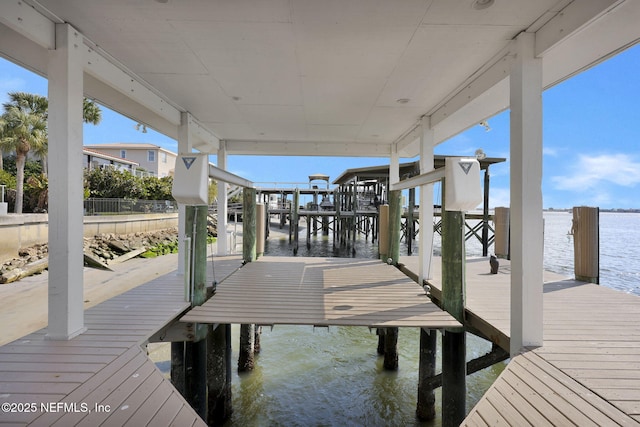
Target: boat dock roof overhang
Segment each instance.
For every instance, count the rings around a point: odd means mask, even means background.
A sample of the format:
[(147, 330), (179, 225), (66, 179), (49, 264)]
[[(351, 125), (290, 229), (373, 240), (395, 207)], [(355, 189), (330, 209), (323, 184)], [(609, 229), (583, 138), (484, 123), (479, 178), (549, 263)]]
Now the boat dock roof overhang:
[[(346, 184), (355, 180), (374, 180), (382, 182), (388, 180), (390, 167), (387, 163), (386, 165), (356, 168), (351, 168), (346, 170), (337, 178), (332, 183), (336, 185)], [(399, 165), (399, 175), (402, 179), (414, 176), (419, 175), (420, 171), (419, 160), (413, 162), (403, 163)], [(490, 165), (498, 163), (505, 162), (507, 158), (484, 158), (479, 161), (481, 170), (487, 170)], [(434, 155), (434, 169), (438, 169), (445, 166), (445, 159), (452, 156), (438, 155)]]
[(397, 269), (378, 260), (363, 259), (286, 257), (262, 257), (257, 261), (249, 263), (218, 284), (215, 295), (201, 306), (193, 308), (180, 321), (213, 324), (234, 323), (272, 325), (280, 324), (293, 325), (391, 327), (422, 327), (436, 329), (461, 327), (460, 323), (433, 303), (421, 287)]
[(325, 3), (304, 1), (254, 0), (241, 2), (159, 1), (132, 2), (125, 0), (90, 2), (83, 0), (7, 0), (0, 5), (0, 55), (47, 77), (49, 51), (56, 48), (55, 24), (68, 24), (75, 29), (83, 41), (84, 95), (171, 137), (178, 138), (180, 124), (189, 121), (195, 149), (213, 153), (223, 147), (228, 155), (307, 155), (388, 157), (393, 151), (406, 158), (418, 156), (422, 118), (427, 117), (435, 145), (509, 107), (509, 75), (516, 53), (515, 38), (524, 31), (535, 35), (535, 56), (543, 61), (543, 88), (548, 88), (639, 41), (640, 4), (636, 1), (606, 0), (594, 2), (559, 0), (488, 2), (486, 9), (471, 1), (428, 0), (372, 3), (368, 0)]

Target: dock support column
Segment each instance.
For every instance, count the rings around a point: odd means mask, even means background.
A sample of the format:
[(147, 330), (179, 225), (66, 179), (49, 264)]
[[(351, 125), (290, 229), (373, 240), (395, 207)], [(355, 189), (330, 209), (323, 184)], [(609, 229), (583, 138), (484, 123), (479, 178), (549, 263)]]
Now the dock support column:
[(385, 370), (391, 370), (393, 371), (398, 369), (398, 350), (397, 346), (399, 331), (399, 327), (389, 327), (385, 328), (384, 339), (384, 357), (383, 366)]
[(186, 396), (185, 381), (185, 342), (181, 341), (179, 342), (171, 342), (171, 362), (170, 375), (172, 384), (183, 397)]
[(573, 207), (573, 220), (572, 231), (574, 242), (574, 271), (576, 280), (584, 281), (599, 284), (599, 207)]
[[(433, 249), (433, 237), (434, 233), (433, 220), (434, 216), (433, 199), (433, 184), (420, 185), (420, 200), (419, 213), (420, 229), (419, 233), (420, 237), (418, 242), (419, 248), (419, 270), (418, 275), (420, 284), (423, 284), (426, 279), (430, 278)], [(430, 126), (430, 117), (424, 117), (421, 122), (422, 131), (420, 143), (420, 173), (423, 174), (434, 170), (434, 154), (433, 150), (434, 140), (434, 133)]]
[(511, 232), (511, 281), (510, 352), (512, 357), (519, 353), (524, 346), (541, 346), (543, 342), (543, 235), (542, 184), (542, 59), (535, 57), (535, 33), (522, 32), (516, 38), (516, 57), (510, 73), (510, 142), (511, 164), (510, 174)]
[(207, 352), (207, 399), (208, 403), (207, 414), (207, 421), (208, 425), (222, 425), (225, 420), (229, 418), (232, 412), (231, 367), (231, 324), (220, 324), (215, 328), (209, 326), (210, 330), (209, 334)]
[[(186, 205), (178, 202), (178, 253), (179, 253), (177, 270), (176, 274), (179, 276), (184, 276), (186, 271), (185, 262), (185, 255), (187, 252), (185, 245), (186, 229)], [(180, 116), (180, 124), (178, 128), (178, 153), (191, 153), (193, 149), (193, 143), (190, 128), (192, 122), (190, 114), (187, 112), (182, 112)]]
[(293, 235), (293, 252), (296, 256), (298, 251), (299, 245), (299, 189), (296, 188), (293, 193), (292, 212), (290, 222), (290, 227), (292, 231)]
[[(457, 211), (446, 211), (446, 200), (444, 200), (442, 214), (442, 290), (443, 308), (464, 326), (465, 295), (465, 235), (464, 231), (465, 223), (464, 213)], [(442, 396), (442, 410), (443, 426), (458, 426), (462, 422), (466, 415), (466, 338), (464, 329), (449, 329), (444, 332), (442, 348), (442, 377), (443, 381)], [(443, 181), (443, 195), (446, 183)]]
[[(243, 193), (243, 258), (246, 263), (253, 262), (256, 258), (256, 189), (244, 188)], [(255, 325), (249, 324), (242, 324), (240, 328), (240, 340), (238, 366), (238, 372), (253, 370), (254, 366)]]
[[(192, 248), (191, 254), (192, 269), (191, 267), (192, 293), (191, 298), (192, 306), (200, 306), (206, 301), (207, 259), (207, 218), (208, 208), (205, 204), (201, 206), (186, 206), (186, 235), (191, 238)], [(185, 365), (186, 369), (185, 380), (186, 399), (203, 419), (207, 417), (207, 342), (206, 335), (202, 337), (195, 336), (198, 341), (185, 343), (185, 354), (191, 357), (185, 357)], [(205, 326), (196, 324), (197, 330)]]
[(46, 338), (54, 340), (68, 340), (84, 332), (83, 281), (83, 203), (82, 170), (79, 166), (82, 162), (83, 129), (82, 120), (83, 92), (83, 36), (68, 24), (55, 24), (56, 48), (49, 51), (48, 63), (49, 85), (49, 118), (48, 123), (49, 145), (49, 163), (56, 166), (49, 169), (49, 231), (48, 327)]
[(266, 211), (264, 203), (257, 203), (256, 206), (256, 259), (264, 254), (266, 237)]
[(444, 333), (442, 340), (442, 378), (443, 382), (442, 395), (442, 427), (456, 427), (460, 425), (466, 416), (466, 339), (465, 332), (455, 332), (447, 330)]
[[(228, 220), (227, 216), (228, 210), (228, 202), (227, 198), (228, 184), (218, 179), (217, 188), (217, 230), (218, 234), (217, 243), (217, 255), (224, 255), (228, 254), (227, 235), (227, 226)], [(220, 141), (220, 146), (217, 153), (217, 165), (220, 169), (227, 170), (227, 164), (226, 141)]]
[(384, 204), (379, 207), (379, 238), (378, 242), (380, 259), (386, 262), (388, 258), (389, 252), (389, 204)]
[(393, 265), (397, 265), (399, 258), (399, 253), (401, 233), (401, 190), (395, 190), (389, 192), (389, 252), (388, 257), (390, 258)]
[(488, 256), (489, 238), (489, 198), (490, 182), (489, 165), (487, 165), (485, 170), (484, 177), (484, 182), (483, 189), (484, 193), (483, 198), (483, 217), (482, 236), (483, 256)]
[(407, 254), (412, 256), (412, 248), (414, 236), (414, 218), (415, 196), (415, 188), (411, 188), (409, 191), (409, 203), (407, 217), (406, 221), (407, 249)]
[(428, 330), (421, 327), (420, 334), (419, 367), (418, 392), (416, 414), (419, 419), (424, 421), (433, 420), (435, 417), (435, 396), (434, 387), (428, 380), (436, 375), (437, 334), (437, 330)]
[(494, 235), (494, 252), (497, 257), (500, 258), (510, 259), (510, 208), (506, 207), (494, 207), (494, 222), (495, 226)]

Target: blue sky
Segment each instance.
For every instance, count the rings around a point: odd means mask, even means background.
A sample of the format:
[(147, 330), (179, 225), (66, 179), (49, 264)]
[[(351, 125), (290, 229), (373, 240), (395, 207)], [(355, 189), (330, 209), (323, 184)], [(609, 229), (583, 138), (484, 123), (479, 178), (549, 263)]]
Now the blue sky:
[[(543, 127), (544, 155), (542, 188), (545, 208), (568, 208), (581, 205), (598, 206), (602, 208), (640, 208), (640, 45), (636, 45), (612, 58), (544, 92), (543, 99)], [(306, 182), (308, 174), (323, 173), (334, 179), (346, 169), (388, 163), (388, 159), (380, 158), (276, 157), (230, 156), (228, 160), (230, 171), (258, 183), (289, 182)], [(436, 154), (472, 155), (477, 148), (482, 148), (488, 156), (509, 158), (509, 115), (508, 110), (488, 120), (491, 130), (476, 126), (436, 147)], [(113, 142), (145, 142), (157, 144), (172, 151), (177, 151), (177, 142), (150, 129), (146, 134), (135, 130), (135, 122), (103, 107), (103, 122), (98, 126), (85, 125), (84, 136), (85, 144), (96, 144)], [(0, 102), (7, 101), (6, 92), (23, 91), (47, 95), (47, 80), (0, 58)], [(509, 161), (491, 167), (491, 206), (509, 206)]]

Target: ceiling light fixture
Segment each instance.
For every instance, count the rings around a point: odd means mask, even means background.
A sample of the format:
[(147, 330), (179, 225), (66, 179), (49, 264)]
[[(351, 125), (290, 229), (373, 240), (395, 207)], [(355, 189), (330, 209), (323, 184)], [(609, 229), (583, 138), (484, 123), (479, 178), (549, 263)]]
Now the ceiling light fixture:
[(490, 7), (494, 4), (495, 0), (475, 0), (472, 4), (473, 9), (478, 10), (480, 10), (485, 9)]
[(399, 98), (401, 99), (397, 99), (396, 102), (400, 104), (406, 104), (410, 102), (410, 99), (408, 98)]

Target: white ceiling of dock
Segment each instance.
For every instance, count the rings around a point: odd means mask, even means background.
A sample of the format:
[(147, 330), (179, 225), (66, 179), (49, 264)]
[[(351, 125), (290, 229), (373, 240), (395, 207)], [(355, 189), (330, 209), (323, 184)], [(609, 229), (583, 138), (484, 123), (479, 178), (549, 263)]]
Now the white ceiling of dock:
[[(497, 0), (487, 8), (478, 7), (481, 0), (41, 0), (27, 0), (28, 4), (52, 22), (67, 22), (80, 31), (95, 50), (179, 112), (188, 111), (206, 131), (213, 133), (216, 148), (219, 140), (225, 140), (230, 154), (306, 154), (387, 156), (395, 142), (406, 157), (418, 154), (412, 131), (422, 116), (430, 116), (439, 142), (508, 107), (508, 66), (514, 54), (512, 40), (522, 31), (537, 32), (537, 52), (543, 60), (544, 85), (548, 87), (637, 41), (640, 36), (640, 8), (636, 0)], [(175, 122), (149, 111), (149, 106), (128, 96), (126, 87), (114, 87), (89, 70), (85, 79), (85, 92), (99, 101), (173, 137), (177, 136)], [(0, 53), (46, 75), (46, 61), (0, 42)], [(0, 38), (9, 29), (24, 34), (17, 19), (0, 18)]]

